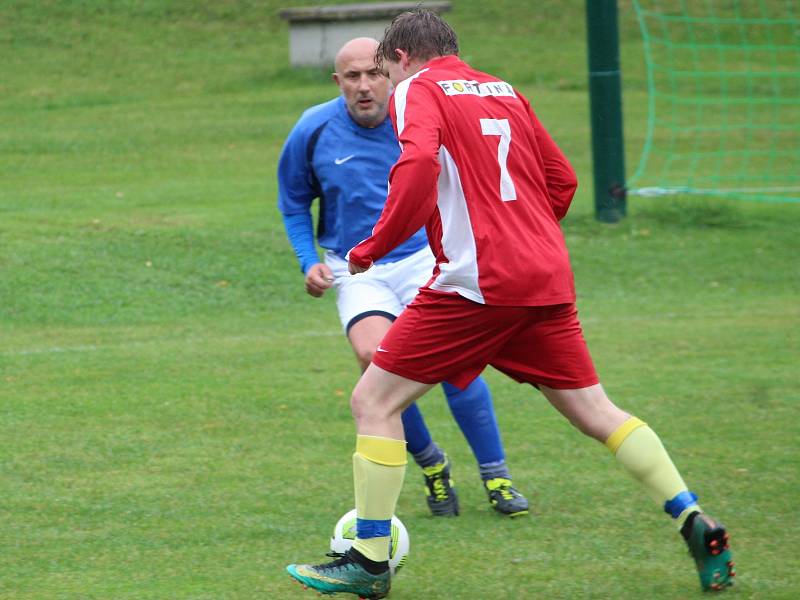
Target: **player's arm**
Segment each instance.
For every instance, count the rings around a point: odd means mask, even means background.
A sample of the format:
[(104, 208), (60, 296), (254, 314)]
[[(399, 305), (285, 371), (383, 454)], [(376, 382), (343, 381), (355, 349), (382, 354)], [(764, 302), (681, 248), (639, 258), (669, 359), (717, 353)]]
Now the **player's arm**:
[(305, 286), (307, 293), (315, 297), (320, 297), (332, 285), (334, 278), (330, 268), (319, 260), (315, 246), (312, 220), (310, 212), (305, 213), (284, 215), (283, 220), (287, 235), (305, 276)]
[(373, 262), (381, 258), (410, 237), (426, 224), (436, 207), (438, 178), (441, 168), (438, 158), (441, 128), (439, 112), (435, 92), (419, 81), (411, 81), (406, 94), (393, 94), (390, 106), (390, 113), (402, 150), (398, 161), (391, 169), (389, 179), (389, 192), (385, 206), (371, 236), (354, 247), (348, 254), (351, 273), (360, 272), (369, 268)]
[(308, 161), (306, 149), (307, 140), (301, 128), (296, 126), (287, 139), (280, 157), (278, 167), (278, 180), (279, 188), (278, 207), (282, 214), (284, 227), (301, 269), (305, 276), (305, 289), (311, 296), (319, 297), (331, 286), (333, 279), (330, 269), (320, 262), (316, 249), (311, 210), (311, 203), (320, 194), (313, 185), (312, 168)]
[(565, 155), (550, 136), (533, 111), (526, 98), (520, 96), (527, 110), (535, 131), (537, 145), (543, 161), (545, 180), (550, 202), (557, 220), (561, 220), (567, 213), (577, 188), (577, 178), (574, 170)]

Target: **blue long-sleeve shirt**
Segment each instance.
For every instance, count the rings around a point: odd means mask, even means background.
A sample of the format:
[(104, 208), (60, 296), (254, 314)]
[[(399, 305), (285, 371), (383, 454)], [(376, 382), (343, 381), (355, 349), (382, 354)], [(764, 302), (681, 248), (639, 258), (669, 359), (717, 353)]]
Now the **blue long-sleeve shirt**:
[[(278, 165), (279, 198), (278, 203), (289, 239), (304, 273), (319, 260), (314, 243), (315, 238), (311, 214), (312, 202), (318, 198), (320, 202), (316, 238), (319, 245), (343, 258), (352, 247), (369, 236), (382, 211), (387, 196), (389, 172), (401, 152), (389, 118), (376, 128), (362, 128), (349, 115), (342, 96), (313, 107), (304, 112), (285, 142)], [(403, 244), (381, 259), (379, 263), (397, 261), (423, 248), (428, 242), (422, 228)]]

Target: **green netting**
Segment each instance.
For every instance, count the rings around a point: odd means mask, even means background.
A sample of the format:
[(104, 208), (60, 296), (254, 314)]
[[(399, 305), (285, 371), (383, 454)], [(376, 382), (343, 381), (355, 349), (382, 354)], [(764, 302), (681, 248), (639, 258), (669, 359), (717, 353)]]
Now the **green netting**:
[(796, 0), (633, 0), (643, 37), (649, 89), (649, 114), (646, 141), (636, 172), (628, 183), (629, 193), (636, 195), (692, 193), (777, 201), (800, 201), (800, 2)]

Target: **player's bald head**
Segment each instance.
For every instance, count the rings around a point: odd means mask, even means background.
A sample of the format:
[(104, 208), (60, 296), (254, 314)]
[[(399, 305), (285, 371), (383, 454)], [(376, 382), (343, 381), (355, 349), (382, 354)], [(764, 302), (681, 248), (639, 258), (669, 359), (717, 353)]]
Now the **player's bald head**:
[(333, 78), (344, 96), (348, 111), (353, 119), (361, 126), (369, 128), (377, 127), (385, 120), (388, 109), (387, 103), (390, 90), (389, 81), (378, 68), (375, 61), (375, 54), (378, 44), (377, 40), (367, 37), (360, 37), (349, 41), (341, 47), (335, 58), (335, 70)]
[(342, 46), (335, 57), (335, 68), (337, 73), (343, 73), (349, 63), (355, 61), (370, 60), (374, 60), (376, 50), (379, 44), (377, 40), (367, 37), (359, 37), (349, 41)]

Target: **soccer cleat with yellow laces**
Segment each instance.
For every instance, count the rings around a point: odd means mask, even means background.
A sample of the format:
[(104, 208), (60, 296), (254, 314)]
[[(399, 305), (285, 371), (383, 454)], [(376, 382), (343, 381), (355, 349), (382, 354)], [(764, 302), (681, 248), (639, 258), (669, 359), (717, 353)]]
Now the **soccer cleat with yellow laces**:
[(519, 491), (514, 488), (510, 479), (509, 478), (495, 478), (484, 481), (484, 486), (487, 492), (490, 503), (497, 512), (510, 517), (515, 517), (528, 514), (529, 510), (529, 504), (527, 500)]
[(448, 458), (445, 454), (444, 462), (428, 467), (423, 467), (428, 506), (434, 516), (457, 516), (459, 512), (458, 498), (453, 481), (450, 476), (450, 463)]

